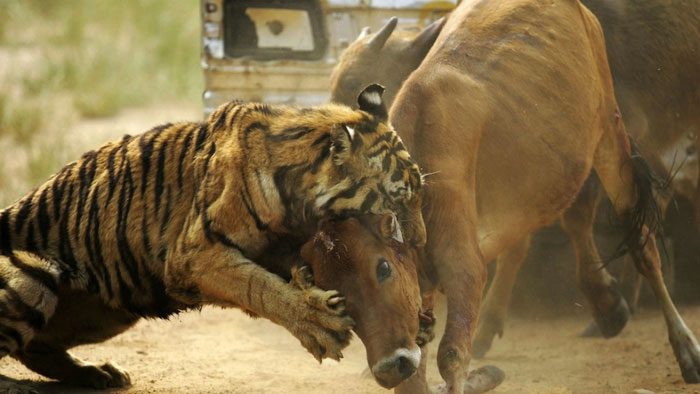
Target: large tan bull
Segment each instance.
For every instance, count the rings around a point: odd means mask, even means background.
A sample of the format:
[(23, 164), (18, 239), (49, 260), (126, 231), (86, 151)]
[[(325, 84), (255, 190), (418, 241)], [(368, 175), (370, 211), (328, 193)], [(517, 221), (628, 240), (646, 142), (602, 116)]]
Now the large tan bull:
[[(595, 171), (616, 210), (631, 231), (627, 240), (640, 272), (649, 280), (667, 320), (669, 337), (686, 382), (699, 381), (700, 346), (675, 309), (663, 282), (656, 245), (645, 222), (656, 217), (649, 175), (641, 160), (631, 160), (631, 148), (616, 104), (600, 26), (593, 15), (578, 2), (571, 0), (551, 2), (521, 0), (517, 1), (465, 1), (453, 12), (426, 58), (401, 87), (389, 117), (411, 152), (427, 173), (436, 172), (425, 194), (428, 237), (424, 260), (436, 284), (441, 285), (448, 298), (448, 322), (438, 353), (439, 369), (453, 391), (459, 392), (472, 354), (471, 337), (476, 324), (485, 278), (484, 262), (496, 259), (523, 260), (531, 231), (556, 219), (575, 199), (591, 169)], [(626, 321), (627, 309), (592, 246), (578, 251), (579, 282), (595, 310), (598, 323), (610, 334), (618, 333)], [(376, 42), (386, 41), (392, 30), (391, 23), (375, 35), (358, 41), (347, 51), (333, 77), (334, 99), (343, 101), (345, 87), (365, 75), (343, 72), (344, 65), (375, 61), (380, 57)], [(563, 220), (565, 228), (583, 229), (593, 214), (587, 192)], [(579, 244), (586, 244), (591, 231), (569, 232)]]
[[(661, 0), (585, 0), (584, 2), (599, 19), (606, 36), (607, 52), (614, 81), (615, 91), (628, 132), (635, 137), (643, 157), (649, 159), (657, 171), (675, 175), (673, 190), (686, 196), (700, 206), (700, 191), (684, 174), (700, 176), (700, 171), (691, 167), (699, 164), (685, 161), (683, 147), (694, 144), (699, 150), (700, 114), (696, 109), (700, 101), (700, 45), (700, 2), (686, 1), (669, 2)], [(408, 66), (420, 63), (442, 27), (442, 21), (435, 22), (418, 35), (392, 33), (396, 23), (392, 21), (370, 39), (374, 44), (371, 48), (360, 40), (347, 50), (333, 76), (333, 96), (336, 101), (352, 103), (358, 86), (366, 81), (378, 81), (390, 87), (399, 87), (413, 69), (406, 70)], [(480, 323), (474, 338), (474, 355), (481, 356), (488, 350), (495, 335), (502, 335), (512, 288), (518, 271), (527, 251), (527, 244), (523, 243), (499, 258), (495, 277), (483, 306)], [(598, 198), (599, 182), (594, 178), (589, 181), (573, 206), (564, 217), (563, 225), (572, 239), (578, 258), (600, 260), (591, 234)], [(626, 316), (624, 304), (619, 304), (617, 315), (594, 310), (598, 324), (605, 336), (614, 336), (624, 327)], [(579, 283), (585, 287), (585, 272), (579, 272)], [(638, 281), (632, 300), (634, 305), (640, 290)], [(700, 225), (700, 209), (696, 209), (696, 224)], [(682, 163), (682, 176), (676, 173)]]

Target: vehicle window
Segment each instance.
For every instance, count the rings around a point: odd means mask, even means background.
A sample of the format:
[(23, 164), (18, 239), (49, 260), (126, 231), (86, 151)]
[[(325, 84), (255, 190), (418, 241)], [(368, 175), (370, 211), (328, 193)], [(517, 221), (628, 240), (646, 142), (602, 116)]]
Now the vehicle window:
[(313, 6), (313, 2), (288, 2), (283, 9), (276, 4), (266, 5), (262, 2), (250, 2), (228, 1), (225, 6), (224, 23), (224, 44), (226, 56), (231, 57), (249, 56), (258, 59), (294, 58), (301, 59), (317, 59), (321, 57), (325, 48), (325, 42), (320, 11)]

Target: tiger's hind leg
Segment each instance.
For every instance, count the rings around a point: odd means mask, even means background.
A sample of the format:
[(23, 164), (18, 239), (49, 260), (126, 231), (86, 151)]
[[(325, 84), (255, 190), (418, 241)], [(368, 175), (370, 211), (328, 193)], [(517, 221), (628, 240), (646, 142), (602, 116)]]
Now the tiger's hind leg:
[(44, 376), (69, 384), (100, 389), (122, 387), (128, 386), (131, 382), (128, 373), (115, 365), (108, 362), (101, 365), (87, 363), (70, 355), (66, 350), (58, 348), (38, 342), (33, 341), (22, 350), (13, 355), (28, 368)]
[(12, 256), (0, 256), (0, 357), (11, 355), (30, 369), (40, 374), (66, 383), (97, 388), (122, 387), (131, 384), (128, 374), (112, 364), (92, 365), (71, 356), (65, 349), (81, 344), (104, 341), (133, 325), (137, 318), (130, 314), (107, 307), (95, 296), (70, 290), (60, 283), (60, 270), (53, 264), (34, 255), (16, 251)]
[(58, 301), (59, 272), (57, 268), (50, 263), (30, 254), (22, 253), (16, 253), (10, 256), (0, 256), (0, 358), (20, 351), (30, 342), (37, 332), (43, 329), (54, 312)]
[(104, 342), (134, 325), (138, 317), (126, 311), (112, 308), (104, 304), (98, 296), (62, 287), (59, 291), (59, 300), (53, 316), (42, 331), (38, 332), (22, 351), (13, 356), (30, 369), (40, 374), (69, 384), (96, 388), (123, 387), (130, 385), (130, 378), (127, 372), (112, 363), (94, 364), (83, 361), (68, 353), (67, 349), (83, 344)]

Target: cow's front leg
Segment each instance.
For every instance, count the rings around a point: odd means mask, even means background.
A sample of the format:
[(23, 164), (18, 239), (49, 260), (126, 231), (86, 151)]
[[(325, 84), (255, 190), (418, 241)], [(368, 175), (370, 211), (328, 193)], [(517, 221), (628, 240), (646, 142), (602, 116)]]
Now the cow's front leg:
[(179, 300), (191, 304), (212, 304), (227, 307), (238, 307), (250, 313), (270, 320), (284, 327), (300, 340), (301, 344), (320, 361), (324, 358), (339, 360), (342, 356), (341, 350), (349, 343), (353, 321), (345, 313), (343, 304), (338, 302), (338, 293), (334, 291), (325, 291), (315, 288), (310, 288), (302, 291), (243, 256), (237, 249), (218, 243), (208, 243), (206, 248), (198, 248), (182, 253), (173, 253), (166, 262), (165, 279), (168, 293)]
[(419, 366), (414, 374), (394, 389), (394, 394), (426, 394), (430, 393), (427, 382), (426, 371), (428, 355), (428, 344), (434, 337), (435, 316), (433, 315), (435, 288), (427, 291), (423, 291), (421, 310), (419, 314), (419, 330), (416, 341), (421, 350), (421, 360)]
[(463, 183), (444, 181), (433, 186), (428, 208), (431, 212), (427, 215), (428, 241), (426, 247), (427, 257), (434, 266), (441, 287), (447, 299), (447, 311), (445, 331), (439, 346), (437, 358), (440, 373), (447, 384), (448, 393), (462, 393), (465, 388), (468, 370), (472, 355), (471, 341), (478, 319), (483, 290), (486, 280), (486, 270), (479, 249), (476, 233), (476, 206), (473, 195)]

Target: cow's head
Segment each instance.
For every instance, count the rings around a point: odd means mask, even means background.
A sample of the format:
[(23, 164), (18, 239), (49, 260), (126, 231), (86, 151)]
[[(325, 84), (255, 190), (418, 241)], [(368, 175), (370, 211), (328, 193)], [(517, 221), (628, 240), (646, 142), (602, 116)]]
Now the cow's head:
[(313, 240), (302, 246), (302, 256), (312, 270), (315, 285), (321, 288), (338, 290), (346, 299), (346, 310), (356, 323), (354, 330), (366, 347), (368, 363), (377, 382), (385, 388), (394, 387), (414, 373), (420, 362), (421, 352), (415, 341), (419, 327), (418, 322), (421, 300), (413, 251), (401, 242), (400, 229), (394, 215), (366, 215), (355, 218), (325, 221)]
[(390, 106), (401, 85), (411, 72), (416, 69), (432, 46), (444, 23), (444, 18), (435, 21), (418, 34), (403, 31), (394, 33), (398, 20), (394, 16), (376, 34), (372, 34), (366, 26), (356, 40), (342, 54), (331, 75), (331, 101), (351, 106), (355, 104), (355, 99), (363, 88), (372, 83), (378, 83), (386, 87), (387, 93), (384, 101)]

